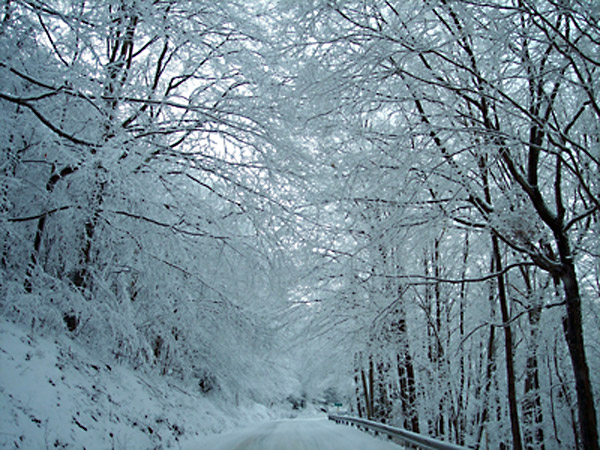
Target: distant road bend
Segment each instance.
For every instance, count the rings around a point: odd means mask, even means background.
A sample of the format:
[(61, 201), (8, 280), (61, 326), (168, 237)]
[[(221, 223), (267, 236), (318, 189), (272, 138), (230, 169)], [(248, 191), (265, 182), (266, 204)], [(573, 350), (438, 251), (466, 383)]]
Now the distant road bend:
[(187, 450), (399, 450), (403, 447), (371, 436), (354, 428), (337, 424), (324, 418), (316, 418), (314, 419), (294, 419), (265, 423), (230, 434), (214, 435), (184, 447)]

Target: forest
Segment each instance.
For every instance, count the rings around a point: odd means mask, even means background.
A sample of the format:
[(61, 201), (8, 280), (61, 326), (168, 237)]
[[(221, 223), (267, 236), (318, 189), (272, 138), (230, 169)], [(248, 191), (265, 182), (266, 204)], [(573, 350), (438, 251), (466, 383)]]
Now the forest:
[[(308, 398), (345, 396), (353, 414), (475, 448), (597, 448), (600, 407), (600, 9), (597, 0), (227, 0), (4, 0), (0, 1), (0, 311), (3, 319), (40, 333), (63, 333), (106, 358), (141, 372), (179, 380), (201, 394), (250, 399), (267, 405), (293, 395)], [(298, 385), (290, 389), (291, 371)]]

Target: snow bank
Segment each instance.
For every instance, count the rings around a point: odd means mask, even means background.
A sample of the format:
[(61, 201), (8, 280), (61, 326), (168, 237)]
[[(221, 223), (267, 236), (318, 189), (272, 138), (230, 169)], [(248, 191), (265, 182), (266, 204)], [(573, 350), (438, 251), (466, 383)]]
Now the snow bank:
[(0, 448), (20, 448), (24, 449), (53, 448), (121, 449), (180, 448), (180, 442), (219, 432), (244, 424), (269, 419), (274, 415), (263, 406), (255, 404), (235, 405), (215, 396), (204, 397), (191, 392), (169, 380), (140, 373), (109, 361), (102, 361), (66, 336), (51, 337), (33, 336), (22, 328), (0, 319)]

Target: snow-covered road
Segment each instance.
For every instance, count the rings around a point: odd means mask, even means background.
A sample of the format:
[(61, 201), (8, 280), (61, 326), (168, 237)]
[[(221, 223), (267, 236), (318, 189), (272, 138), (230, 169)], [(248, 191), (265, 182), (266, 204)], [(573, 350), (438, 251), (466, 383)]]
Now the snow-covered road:
[(324, 418), (315, 419), (292, 419), (266, 423), (234, 433), (210, 436), (193, 444), (186, 446), (184, 450), (399, 450), (403, 447), (370, 436), (349, 426), (339, 425)]

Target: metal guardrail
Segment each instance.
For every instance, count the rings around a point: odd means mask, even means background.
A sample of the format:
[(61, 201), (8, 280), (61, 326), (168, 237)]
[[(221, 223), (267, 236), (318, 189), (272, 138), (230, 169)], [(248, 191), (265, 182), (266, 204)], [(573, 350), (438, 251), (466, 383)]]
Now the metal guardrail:
[(430, 437), (406, 430), (359, 418), (335, 415), (328, 415), (329, 420), (348, 425), (355, 425), (359, 428), (363, 428), (387, 435), (393, 437), (398, 438), (409, 444), (415, 445), (422, 448), (437, 450), (468, 450), (468, 447), (459, 446), (434, 439)]

